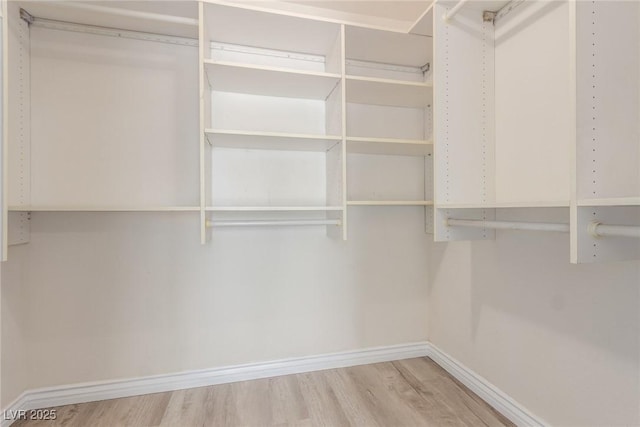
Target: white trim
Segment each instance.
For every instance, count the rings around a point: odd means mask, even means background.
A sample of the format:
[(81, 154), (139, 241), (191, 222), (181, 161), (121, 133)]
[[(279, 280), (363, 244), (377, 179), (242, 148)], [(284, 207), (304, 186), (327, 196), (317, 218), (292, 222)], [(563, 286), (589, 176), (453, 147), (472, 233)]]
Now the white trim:
[[(171, 374), (112, 381), (95, 382), (28, 390), (5, 410), (27, 410), (44, 408), (170, 391), (293, 374), (412, 358), (428, 356), (429, 344), (425, 342), (373, 348), (314, 356), (284, 359), (280, 360)], [(3, 420), (0, 427), (8, 427), (12, 422)]]
[(12, 425), (15, 420), (5, 419), (5, 414), (13, 413), (14, 414), (18, 413), (20, 410), (24, 410), (26, 406), (27, 400), (27, 396), (28, 392), (24, 392), (17, 398), (5, 409), (0, 413), (0, 427), (8, 427)]
[(451, 375), (467, 387), (496, 410), (518, 426), (549, 426), (550, 424), (534, 415), (513, 399), (488, 381), (441, 350), (433, 344), (429, 344), (429, 352), (428, 356)]
[(510, 397), (483, 378), (433, 345), (427, 342), (414, 343), (295, 358), (171, 374), (111, 381), (96, 382), (27, 390), (3, 411), (0, 427), (9, 427), (13, 421), (4, 420), (4, 414), (12, 411), (37, 409), (163, 392), (293, 374), (339, 368), (419, 357), (429, 357), (455, 378), (475, 393), (500, 413), (519, 426), (548, 426), (546, 422), (535, 416)]

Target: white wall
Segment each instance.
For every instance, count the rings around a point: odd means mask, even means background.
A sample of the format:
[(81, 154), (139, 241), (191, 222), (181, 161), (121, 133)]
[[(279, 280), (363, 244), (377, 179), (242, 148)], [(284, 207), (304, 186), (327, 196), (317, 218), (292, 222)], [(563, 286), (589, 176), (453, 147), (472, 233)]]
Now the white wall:
[[(587, 265), (569, 265), (569, 243), (567, 234), (498, 231), (496, 241), (435, 243), (431, 252), (429, 291), (429, 337), (431, 342), (488, 380), (537, 415), (553, 425), (640, 425), (640, 261)], [(521, 213), (509, 218), (523, 218)]]
[[(23, 307), (21, 328), (29, 370), (27, 388), (150, 375), (426, 340), (427, 244), (430, 237), (423, 232), (424, 217), (420, 208), (379, 209), (351, 208), (350, 242), (334, 241), (325, 236), (324, 227), (225, 229), (216, 232), (210, 245), (200, 246), (197, 213), (171, 214), (147, 214), (35, 213), (32, 220), (30, 244), (11, 249), (10, 258), (16, 259), (16, 251), (26, 249), (29, 260), (21, 290), (21, 299), (10, 301)], [(19, 357), (14, 346), (3, 347), (7, 362)], [(3, 268), (3, 286), (12, 284)]]
[(20, 395), (25, 390), (28, 381), (27, 374), (27, 364), (25, 320), (26, 308), (29, 303), (24, 290), (25, 278), (28, 268), (27, 246), (16, 246), (11, 249), (11, 258), (0, 266), (1, 275), (0, 282), (2, 286), (1, 300), (0, 337), (2, 344), (2, 355), (0, 369), (1, 375), (0, 394), (0, 407), (4, 409)]

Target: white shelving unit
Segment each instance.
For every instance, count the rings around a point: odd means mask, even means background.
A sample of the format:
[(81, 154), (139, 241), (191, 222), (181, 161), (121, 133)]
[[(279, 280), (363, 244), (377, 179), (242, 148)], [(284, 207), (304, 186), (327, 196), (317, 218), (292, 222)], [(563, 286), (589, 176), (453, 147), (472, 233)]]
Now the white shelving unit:
[[(597, 235), (594, 224), (636, 226), (640, 225), (640, 124), (640, 8), (636, 2), (510, 2), (471, 2), (458, 9), (458, 2), (442, 1), (435, 4), (435, 15), (450, 19), (435, 19), (436, 47), (435, 97), (439, 101), (435, 110), (436, 199), (435, 237), (438, 241), (493, 239), (497, 228), (547, 231), (570, 230), (571, 263), (640, 258), (640, 242), (630, 237)], [(539, 220), (552, 210), (560, 220), (549, 225), (508, 221), (509, 213), (517, 210)], [(449, 219), (465, 220), (450, 224)]]
[[(428, 233), (432, 228), (432, 109), (433, 95), (431, 73), (433, 61), (432, 34), (405, 34), (348, 26), (346, 30), (346, 131), (348, 200), (346, 205), (356, 207), (420, 207), (424, 209)], [(430, 22), (433, 17), (430, 8), (421, 19)]]
[[(201, 9), (201, 47), (201, 58), (202, 80), (201, 124), (203, 153), (202, 178), (202, 239), (206, 242), (219, 214), (280, 213), (284, 219), (302, 212), (324, 213), (327, 219), (340, 220), (341, 233), (333, 226), (328, 227), (329, 235), (347, 239), (346, 207), (350, 205), (369, 206), (427, 206), (431, 205), (430, 186), (425, 184), (425, 175), (431, 175), (431, 169), (424, 160), (432, 155), (431, 124), (432, 85), (427, 71), (431, 61), (432, 37), (366, 28), (218, 4), (202, 4)], [(376, 200), (379, 190), (355, 191), (353, 204), (347, 202), (347, 175), (357, 170), (353, 156), (383, 155), (392, 164), (395, 156), (402, 156), (414, 171), (409, 183), (398, 182), (391, 169), (384, 185), (388, 191), (396, 184), (405, 190), (387, 192), (386, 198)], [(354, 189), (363, 180), (354, 173)]]
[[(61, 13), (53, 3), (29, 5), (38, 18), (29, 25), (18, 17), (3, 28), (11, 81), (2, 81), (12, 107), (4, 116), (5, 164), (9, 164), (4, 209), (19, 228), (12, 243), (27, 241), (29, 212), (199, 212), (203, 244), (217, 227), (258, 224), (325, 225), (329, 236), (346, 240), (348, 208), (403, 207), (424, 209), (427, 227), (438, 241), (494, 238), (496, 229), (570, 230), (572, 263), (640, 258), (640, 246), (627, 229), (614, 230), (608, 226), (638, 226), (640, 215), (640, 8), (636, 2), (516, 2), (496, 1), (460, 3), (444, 0), (427, 9), (406, 31), (365, 27), (243, 5), (199, 2), (196, 17), (151, 14), (150, 22), (135, 24), (137, 13), (92, 7)], [(552, 211), (557, 223), (546, 226), (509, 221), (512, 212), (525, 212), (534, 221)], [(124, 28), (111, 31), (102, 25), (122, 16)], [(107, 66), (94, 67), (82, 58), (94, 55)], [(141, 113), (132, 121), (121, 102)], [(19, 5), (9, 2), (7, 14), (19, 15)], [(64, 15), (96, 26), (63, 22)], [(159, 27), (166, 28), (164, 36), (144, 31)], [(60, 59), (45, 54), (55, 49)], [(174, 105), (191, 105), (175, 112)]]
[(235, 220), (242, 220), (245, 214), (262, 212), (279, 213), (283, 220), (292, 221), (291, 214), (314, 212), (323, 214), (327, 220), (335, 220), (327, 229), (329, 235), (346, 237), (346, 231), (337, 232), (334, 223), (344, 224), (344, 205), (343, 188), (344, 138), (342, 126), (342, 96), (343, 88), (342, 65), (342, 25), (239, 7), (202, 3), (200, 7), (200, 67), (202, 71), (201, 92), (201, 139), (203, 162), (201, 168), (201, 226), (203, 243), (210, 239), (210, 230), (227, 223), (219, 221), (222, 213), (236, 215)]
[[(435, 209), (435, 237), (436, 241), (493, 239), (496, 233), (489, 223), (497, 218), (509, 217), (509, 212), (540, 212), (551, 210), (568, 222), (571, 193), (570, 154), (572, 149), (570, 58), (570, 10), (568, 2), (527, 2), (499, 12), (508, 2), (468, 2), (448, 19), (443, 18), (459, 4), (454, 1), (441, 1), (434, 5), (436, 43), (435, 96), (438, 101), (435, 112)], [(461, 220), (474, 220), (488, 225), (484, 228), (448, 224), (450, 218)], [(554, 63), (553, 67), (538, 65)]]
[[(8, 145), (8, 208), (14, 216), (32, 212), (199, 212), (199, 199), (198, 148), (192, 141), (197, 138), (198, 103), (181, 101), (197, 96), (197, 49), (170, 36), (146, 35), (146, 39), (108, 37), (109, 30), (75, 24), (67, 28), (65, 22), (36, 19), (30, 26), (20, 16), (20, 5), (13, 1), (9, 6), (12, 19), (10, 61), (11, 67), (11, 106), (9, 116), (11, 133)], [(53, 5), (23, 4), (36, 16), (56, 16)], [(71, 19), (78, 14), (71, 8), (66, 9), (66, 16)], [(167, 23), (166, 28), (170, 33), (173, 27)], [(174, 105), (186, 105), (178, 111)], [(136, 111), (135, 119), (131, 117), (131, 111)]]

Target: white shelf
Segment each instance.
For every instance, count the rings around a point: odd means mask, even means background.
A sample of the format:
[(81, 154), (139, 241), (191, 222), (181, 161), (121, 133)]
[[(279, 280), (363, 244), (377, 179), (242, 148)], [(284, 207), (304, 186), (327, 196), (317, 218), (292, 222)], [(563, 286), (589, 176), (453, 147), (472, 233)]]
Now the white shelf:
[(577, 203), (578, 206), (594, 206), (592, 207), (601, 206), (640, 206), (640, 197), (621, 197), (619, 198), (609, 198), (587, 199), (578, 200)]
[(79, 206), (9, 206), (9, 211), (22, 212), (196, 212), (200, 210), (200, 207), (190, 206), (149, 207), (125, 206)]
[(569, 201), (541, 201), (539, 202), (508, 202), (494, 203), (472, 204), (438, 204), (435, 206), (439, 209), (485, 209), (508, 208), (562, 208), (571, 206)]
[(351, 103), (405, 107), (422, 108), (432, 104), (432, 84), (428, 82), (422, 82), (387, 79), (383, 78), (346, 75), (347, 89), (347, 102)]
[(205, 133), (210, 144), (215, 147), (247, 149), (281, 150), (288, 151), (310, 151), (325, 152), (341, 142), (342, 138), (338, 136), (304, 134), (267, 132), (207, 129)]
[(412, 200), (406, 201), (384, 200), (365, 201), (361, 200), (352, 200), (347, 202), (347, 205), (352, 206), (433, 206), (433, 201), (427, 200)]
[(256, 95), (325, 100), (339, 83), (341, 79), (341, 75), (321, 72), (297, 70), (279, 67), (252, 65), (223, 61), (205, 60), (204, 64), (209, 84), (212, 90)]
[(432, 140), (397, 139), (390, 138), (353, 137), (347, 137), (347, 153), (393, 155), (427, 156), (432, 153), (433, 145)]
[(215, 206), (213, 207), (207, 207), (205, 211), (218, 212), (271, 212), (306, 211), (310, 212), (315, 211), (343, 211), (343, 206)]

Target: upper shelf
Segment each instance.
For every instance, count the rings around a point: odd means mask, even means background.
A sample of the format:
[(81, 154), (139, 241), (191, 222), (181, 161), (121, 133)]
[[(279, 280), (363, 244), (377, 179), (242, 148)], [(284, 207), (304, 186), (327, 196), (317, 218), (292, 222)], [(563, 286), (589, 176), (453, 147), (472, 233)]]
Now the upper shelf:
[(343, 206), (209, 206), (204, 209), (211, 212), (312, 212), (335, 211), (343, 211)]
[(325, 56), (335, 48), (340, 34), (340, 24), (275, 13), (269, 13), (242, 7), (242, 5), (233, 6), (205, 3), (205, 33), (211, 41), (293, 52), (306, 53)]
[(242, 64), (224, 61), (205, 60), (205, 67), (210, 87), (215, 91), (242, 93), (257, 95), (296, 98), (317, 99), (325, 100), (341, 80), (340, 75), (321, 72), (295, 70), (277, 67)]
[(431, 83), (425, 82), (405, 81), (388, 79), (373, 77), (369, 77), (346, 75), (347, 99), (348, 103), (379, 105), (421, 108), (432, 104), (432, 87)]
[(588, 206), (592, 207), (605, 206), (640, 206), (640, 197), (620, 197), (618, 198), (610, 198), (588, 199), (582, 199), (577, 201), (577, 206)]

